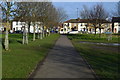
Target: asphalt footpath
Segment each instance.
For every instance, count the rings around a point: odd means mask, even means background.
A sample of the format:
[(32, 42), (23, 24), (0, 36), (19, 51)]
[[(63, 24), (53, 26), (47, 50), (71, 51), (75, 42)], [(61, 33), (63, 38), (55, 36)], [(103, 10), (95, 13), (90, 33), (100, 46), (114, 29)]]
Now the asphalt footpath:
[(95, 77), (91, 69), (90, 69), (86, 63), (80, 55), (81, 54), (77, 52), (71, 42), (67, 37), (68, 36), (62, 35), (61, 35), (59, 39), (57, 41), (54, 47), (50, 51), (48, 54), (48, 55), (44, 61), (42, 65), (38, 66), (38, 67), (37, 71), (36, 69), (33, 75), (32, 74), (32, 78), (86, 78), (95, 79)]

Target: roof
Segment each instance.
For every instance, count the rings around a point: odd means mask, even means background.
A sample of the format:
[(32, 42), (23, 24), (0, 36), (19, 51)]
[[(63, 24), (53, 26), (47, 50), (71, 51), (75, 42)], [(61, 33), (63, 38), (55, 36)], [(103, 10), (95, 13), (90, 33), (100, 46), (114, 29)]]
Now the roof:
[(77, 18), (79, 19), (71, 19), (64, 22), (65, 23), (89, 23), (87, 22), (92, 23), (96, 23), (96, 21), (104, 23), (111, 23), (109, 21), (102, 19), (83, 19)]
[(112, 20), (112, 22), (120, 22), (120, 17), (113, 17)]

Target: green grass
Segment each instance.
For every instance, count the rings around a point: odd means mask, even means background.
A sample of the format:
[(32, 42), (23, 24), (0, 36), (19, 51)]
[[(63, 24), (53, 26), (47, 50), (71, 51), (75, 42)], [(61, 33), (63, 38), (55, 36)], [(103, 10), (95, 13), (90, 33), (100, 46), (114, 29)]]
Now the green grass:
[(73, 39), (77, 41), (83, 41), (96, 42), (110, 43), (118, 43), (120, 39), (120, 36), (118, 35), (112, 35), (112, 40), (109, 41), (107, 40), (108, 36), (109, 35), (103, 34), (102, 33), (100, 38), (99, 35), (100, 34), (93, 35), (95, 34), (69, 34), (68, 38), (71, 39)]
[(35, 40), (37, 41), (32, 41), (32, 36), (33, 35), (29, 35), (31, 38), (29, 38), (29, 43), (28, 45), (24, 45), (19, 42), (22, 40), (22, 34), (9, 34), (10, 44), (10, 49), (9, 51), (5, 51), (3, 48), (2, 55), (3, 62), (2, 60), (3, 65), (2, 63), (3, 68), (2, 75), (3, 78), (27, 78), (31, 72), (35, 69), (35, 67), (38, 63), (38, 62), (43, 60), (47, 54), (50, 49), (54, 46), (54, 44), (58, 38), (59, 36), (59, 34), (51, 34), (51, 36), (49, 36), (41, 40), (39, 39)]
[(68, 35), (69, 38), (72, 38), (72, 42), (75, 47), (80, 54), (80, 55), (84, 57), (93, 68), (96, 73), (99, 77), (104, 79), (106, 80), (108, 78), (112, 78), (110, 79), (116, 80), (120, 75), (118, 77), (118, 66), (119, 68), (118, 64), (120, 64), (119, 60), (118, 62), (119, 57), (118, 59), (119, 56), (118, 51), (118, 46), (107, 46), (99, 45), (84, 43), (79, 43), (78, 40), (82, 40), (81, 39), (77, 39), (77, 41), (76, 40), (75, 36), (73, 34), (72, 36), (70, 35), (71, 36)]
[(0, 34), (0, 38), (2, 38), (2, 34)]

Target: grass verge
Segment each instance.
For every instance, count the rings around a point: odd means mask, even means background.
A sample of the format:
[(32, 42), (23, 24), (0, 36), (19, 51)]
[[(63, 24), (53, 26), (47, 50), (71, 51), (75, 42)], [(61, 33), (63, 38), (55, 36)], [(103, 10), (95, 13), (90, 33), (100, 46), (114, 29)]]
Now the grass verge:
[(73, 39), (77, 41), (83, 41), (96, 42), (109, 43), (119, 43), (120, 37), (120, 35), (112, 35), (109, 41), (108, 42), (108, 38), (109, 36), (105, 34), (101, 34), (101, 38), (99, 35), (99, 34), (94, 35), (96, 34), (69, 34), (68, 38), (71, 39)]
[(107, 46), (99, 45), (84, 43), (79, 43), (78, 40), (80, 39), (77, 39), (77, 42), (74, 35), (74, 39), (73, 37), (68, 35), (68, 37), (70, 37), (73, 39), (71, 39), (73, 44), (77, 50), (80, 54), (80, 55), (84, 57), (92, 67), (93, 69), (96, 73), (101, 79), (105, 80), (109, 78), (113, 80), (118, 80), (116, 79), (120, 78), (119, 76), (120, 72), (118, 71), (119, 65), (120, 64), (119, 59), (120, 57), (118, 51), (119, 53), (118, 48), (118, 46)]
[(20, 42), (22, 38), (22, 34), (9, 34), (10, 44), (10, 50), (8, 51), (2, 50), (2, 61), (3, 59), (2, 64), (3, 68), (2, 69), (2, 77), (5, 78), (27, 78), (31, 72), (32, 71), (33, 71), (35, 67), (38, 63), (38, 62), (43, 60), (47, 54), (50, 49), (54, 46), (54, 44), (58, 38), (59, 36), (59, 34), (51, 34), (51, 36), (49, 36), (43, 39), (42, 40), (38, 39), (37, 40), (33, 42), (34, 41), (29, 41), (29, 44), (28, 45), (24, 45), (20, 43)]

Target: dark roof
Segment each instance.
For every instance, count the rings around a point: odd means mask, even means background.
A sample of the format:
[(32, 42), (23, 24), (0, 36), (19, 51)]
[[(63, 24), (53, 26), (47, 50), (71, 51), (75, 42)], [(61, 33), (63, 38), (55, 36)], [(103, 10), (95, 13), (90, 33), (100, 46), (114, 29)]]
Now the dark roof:
[(120, 17), (113, 17), (112, 20), (112, 22), (120, 22)]
[(109, 21), (102, 19), (83, 19), (77, 18), (79, 19), (71, 19), (64, 22), (65, 23), (89, 23), (87, 22), (92, 23), (96, 23), (96, 21), (104, 23), (111, 23)]

